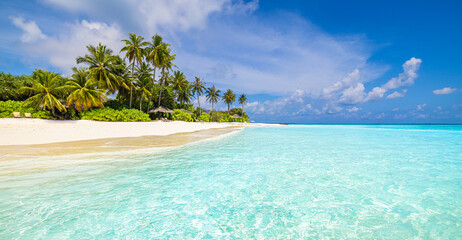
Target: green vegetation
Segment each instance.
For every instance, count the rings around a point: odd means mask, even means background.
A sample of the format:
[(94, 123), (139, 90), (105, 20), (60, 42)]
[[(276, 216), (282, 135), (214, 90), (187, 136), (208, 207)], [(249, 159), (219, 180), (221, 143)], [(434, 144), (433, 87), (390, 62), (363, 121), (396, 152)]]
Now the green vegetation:
[(193, 122), (194, 119), (193, 118), (190, 114), (182, 111), (178, 109), (175, 109), (173, 114), (172, 117), (173, 120), (178, 120), (188, 122)]
[[(128, 39), (122, 40), (124, 46), (119, 53), (122, 57), (101, 43), (86, 46), (88, 53), (76, 58), (76, 63), (80, 66), (72, 68), (73, 74), (69, 77), (65, 77), (58, 73), (37, 69), (29, 76), (15, 76), (0, 72), (0, 117), (12, 117), (12, 112), (29, 113), (35, 118), (54, 119), (84, 119), (102, 121), (148, 121), (157, 117), (157, 114), (148, 114), (149, 110), (161, 106), (175, 110), (174, 114), (169, 115), (173, 120), (192, 121), (214, 121), (218, 122), (235, 121), (248, 121), (248, 116), (242, 111), (247, 99), (243, 93), (240, 97), (238, 102), (243, 106), (238, 113), (229, 107), (236, 101), (236, 94), (229, 88), (223, 95), (215, 86), (207, 87), (201, 78), (195, 77), (195, 81), (189, 82), (185, 74), (178, 69), (174, 63), (176, 56), (172, 51), (169, 44), (165, 43), (160, 35), (153, 36), (151, 41), (144, 41), (143, 37), (130, 32)], [(212, 106), (212, 111), (209, 115), (201, 107), (199, 99), (203, 94)], [(228, 112), (215, 111), (214, 107), (222, 99), (228, 106)], [(199, 108), (194, 108), (191, 103), (195, 98)], [(238, 114), (242, 118), (230, 117), (234, 114)], [(178, 109), (185, 109), (193, 114), (186, 113)]]
[(82, 112), (82, 116), (81, 119), (90, 120), (102, 121), (117, 122), (134, 122), (151, 121), (148, 114), (135, 109), (131, 109), (115, 110), (107, 107), (105, 108), (93, 109), (93, 110)]

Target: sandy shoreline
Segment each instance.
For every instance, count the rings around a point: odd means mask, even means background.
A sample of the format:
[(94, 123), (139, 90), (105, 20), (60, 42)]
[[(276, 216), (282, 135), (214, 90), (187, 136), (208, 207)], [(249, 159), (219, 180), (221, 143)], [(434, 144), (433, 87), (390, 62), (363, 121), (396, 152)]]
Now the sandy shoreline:
[(178, 121), (166, 122), (102, 122), (83, 120), (64, 120), (66, 121), (56, 120), (28, 119), (18, 119), (4, 118), (0, 120), (0, 146), (17, 145), (27, 145), (77, 141), (88, 140), (114, 138), (141, 137), (142, 136), (163, 136), (180, 133), (187, 133), (211, 129), (216, 129), (240, 126), (248, 126), (248, 124), (238, 123), (200, 123), (196, 122), (190, 123)]

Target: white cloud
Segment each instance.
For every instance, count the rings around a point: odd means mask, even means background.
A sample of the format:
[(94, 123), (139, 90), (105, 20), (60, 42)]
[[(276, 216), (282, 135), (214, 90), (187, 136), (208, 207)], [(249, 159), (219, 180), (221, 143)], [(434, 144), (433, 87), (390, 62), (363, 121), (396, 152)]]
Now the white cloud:
[(395, 112), (398, 111), (399, 111), (400, 108), (395, 108), (391, 110)]
[(424, 111), (424, 107), (428, 104), (419, 104), (418, 106), (417, 104), (416, 111)]
[(378, 115), (377, 114), (376, 119), (381, 119), (385, 117), (387, 115), (384, 113), (382, 113)]
[(407, 91), (407, 89), (403, 89), (402, 92), (396, 91), (395, 91), (387, 96), (388, 100), (389, 99), (401, 98), (404, 97)]
[(347, 110), (347, 111), (351, 113), (360, 111), (362, 109), (357, 107), (353, 107), (345, 110)]
[(438, 89), (433, 90), (433, 93), (437, 95), (444, 95), (453, 93), (457, 91), (457, 88), (456, 88), (444, 87), (446, 88)]
[(68, 30), (62, 32), (57, 36), (38, 40), (34, 42), (24, 42), (21, 46), (28, 57), (28, 61), (44, 62), (42, 61), (44, 60), (52, 66), (59, 68), (66, 74), (71, 74), (71, 67), (76, 65), (75, 57), (82, 56), (87, 53), (86, 45), (90, 44), (95, 45), (99, 43), (106, 45), (117, 53), (122, 46), (121, 40), (122, 38), (122, 34), (120, 29), (117, 24), (109, 25), (104, 23), (83, 20), (72, 24), (66, 23), (66, 29)]
[(402, 65), (403, 69), (403, 73), (400, 73), (398, 77), (393, 78), (386, 83), (382, 87), (388, 90), (393, 89), (399, 88), (403, 86), (410, 86), (414, 84), (414, 80), (418, 77), (417, 72), (423, 60), (413, 57), (407, 61)]
[(381, 87), (374, 87), (368, 94), (365, 100), (364, 100), (365, 102), (378, 100), (379, 99), (383, 98), (384, 95), (387, 90)]
[(111, 0), (102, 0), (98, 1), (86, 0), (73, 1), (61, 0), (44, 0), (43, 2), (50, 6), (73, 13), (83, 13), (93, 19), (105, 22), (117, 22), (125, 28), (131, 31), (137, 31), (153, 33), (161, 31), (180, 30), (187, 30), (193, 28), (204, 28), (211, 14), (219, 12), (233, 13), (240, 12), (251, 12), (258, 8), (258, 1), (253, 1), (246, 3), (242, 1), (222, 0), (156, 0), (118, 1), (115, 3)]
[[(417, 71), (419, 68), (422, 60), (414, 57), (405, 62), (403, 65), (403, 72), (398, 75), (398, 77), (393, 78), (380, 87), (375, 87), (366, 94), (365, 88), (363, 83), (371, 79), (367, 78), (361, 78), (360, 72), (357, 68), (341, 81), (338, 81), (327, 87), (323, 88), (321, 95), (321, 98), (330, 100), (335, 102), (336, 101), (343, 104), (356, 104), (379, 100), (384, 97), (388, 90), (406, 86), (412, 85), (417, 77)], [(387, 96), (388, 99), (404, 97), (408, 89), (404, 89), (400, 92), (396, 91)]]
[(345, 104), (354, 104), (362, 102), (364, 98), (365, 94), (364, 92), (365, 88), (363, 84), (362, 83), (358, 83), (354, 86), (351, 86), (343, 91), (340, 97), (339, 102)]
[(19, 17), (15, 17), (11, 16), (10, 19), (15, 26), (19, 28), (23, 31), (23, 33), (20, 38), (21, 42), (25, 43), (32, 42), (39, 40), (41, 40), (46, 39), (46, 35), (43, 34), (41, 30), (37, 25), (35, 21), (27, 21), (23, 18)]

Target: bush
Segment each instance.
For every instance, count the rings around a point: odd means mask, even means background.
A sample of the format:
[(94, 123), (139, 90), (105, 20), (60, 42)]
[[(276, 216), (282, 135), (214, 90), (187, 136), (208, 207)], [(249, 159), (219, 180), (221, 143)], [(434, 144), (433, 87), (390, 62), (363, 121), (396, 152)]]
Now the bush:
[(137, 122), (150, 121), (149, 115), (145, 113), (135, 109), (131, 109), (115, 110), (107, 107), (105, 108), (93, 109), (93, 110), (81, 112), (82, 119), (99, 121), (118, 122)]
[(174, 120), (179, 120), (187, 122), (193, 122), (193, 119), (191, 115), (182, 111), (178, 109), (175, 109), (172, 118)]
[(24, 116), (24, 113), (31, 113), (31, 114), (33, 118), (48, 119), (54, 119), (54, 117), (47, 111), (39, 110), (35, 110), (31, 107), (27, 107), (23, 106), (23, 102), (19, 101), (14, 101), (10, 100), (8, 101), (0, 101), (0, 118), (12, 118), (13, 116), (12, 112), (20, 112), (21, 115)]
[(204, 112), (203, 111), (202, 115), (200, 115), (197, 119), (198, 121), (202, 121), (209, 122), (211, 121), (211, 119), (210, 115)]

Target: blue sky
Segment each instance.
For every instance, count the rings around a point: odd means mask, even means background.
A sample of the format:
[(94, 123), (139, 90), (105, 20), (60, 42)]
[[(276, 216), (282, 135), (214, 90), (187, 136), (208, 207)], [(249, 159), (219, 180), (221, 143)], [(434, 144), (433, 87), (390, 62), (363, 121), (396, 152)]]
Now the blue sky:
[[(462, 63), (460, 56), (462, 49), (462, 1), (269, 1), (203, 0), (114, 1), (18, 0), (0, 2), (0, 71), (16, 74), (30, 74), (34, 68), (42, 68), (69, 74), (77, 56), (85, 54), (85, 45), (101, 42), (118, 51), (130, 31), (148, 38), (156, 33), (162, 34), (177, 55), (176, 64), (192, 82), (194, 76), (200, 76), (210, 85), (214, 84), (223, 91), (229, 88), (248, 95), (249, 101), (244, 108), (256, 122), (336, 123), (462, 123)], [(201, 99), (201, 105), (205, 105), (205, 99)]]

